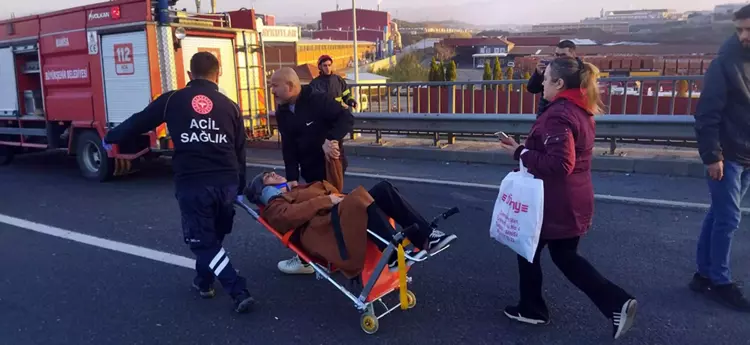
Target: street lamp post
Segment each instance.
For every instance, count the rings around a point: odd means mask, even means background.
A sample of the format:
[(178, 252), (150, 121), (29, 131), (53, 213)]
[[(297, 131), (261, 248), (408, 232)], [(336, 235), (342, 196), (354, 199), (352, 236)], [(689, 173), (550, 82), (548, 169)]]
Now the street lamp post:
[[(354, 83), (357, 84), (359, 83), (359, 71), (358, 54), (357, 31), (357, 25), (356, 4), (356, 0), (352, 0), (352, 16), (353, 46), (353, 50), (354, 58), (353, 56), (354, 64)], [(354, 98), (358, 104), (360, 103), (359, 94), (359, 87), (354, 87)]]

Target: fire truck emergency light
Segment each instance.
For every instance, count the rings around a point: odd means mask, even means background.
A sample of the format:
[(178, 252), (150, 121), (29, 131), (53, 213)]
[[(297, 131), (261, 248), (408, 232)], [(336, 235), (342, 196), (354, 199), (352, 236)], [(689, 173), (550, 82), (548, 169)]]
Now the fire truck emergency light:
[(114, 6), (110, 8), (110, 15), (112, 19), (116, 20), (121, 18), (121, 11), (120, 6)]

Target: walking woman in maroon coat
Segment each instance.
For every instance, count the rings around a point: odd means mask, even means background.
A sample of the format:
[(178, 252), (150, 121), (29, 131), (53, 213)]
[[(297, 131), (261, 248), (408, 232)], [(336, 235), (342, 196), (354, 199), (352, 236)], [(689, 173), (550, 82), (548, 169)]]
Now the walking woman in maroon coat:
[(520, 304), (505, 308), (505, 316), (517, 321), (532, 324), (547, 324), (549, 320), (549, 311), (542, 295), (542, 273), (540, 258), (542, 249), (547, 246), (553, 261), (569, 280), (589, 297), (606, 317), (612, 321), (614, 339), (620, 338), (632, 325), (636, 309), (636, 300), (628, 293), (602, 276), (592, 265), (577, 252), (580, 239), (590, 227), (594, 211), (594, 195), (591, 174), (591, 167), (595, 136), (595, 122), (593, 116), (601, 112), (601, 102), (597, 81), (599, 72), (596, 67), (577, 58), (564, 57), (555, 59), (546, 69), (544, 75), (544, 96), (550, 103), (534, 124), (524, 145), (520, 145), (511, 138), (502, 139), (503, 148), (514, 156), (516, 160), (521, 159), (528, 172), (544, 182), (544, 210), (541, 236), (533, 264), (519, 255)]

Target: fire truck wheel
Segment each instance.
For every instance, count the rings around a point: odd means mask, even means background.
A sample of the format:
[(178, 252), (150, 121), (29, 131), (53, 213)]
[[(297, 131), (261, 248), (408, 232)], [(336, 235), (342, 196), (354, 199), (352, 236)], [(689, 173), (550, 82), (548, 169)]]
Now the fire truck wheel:
[(94, 131), (87, 131), (80, 133), (77, 141), (76, 154), (79, 167), (83, 176), (88, 179), (102, 182), (110, 179), (113, 175), (114, 159), (108, 157), (106, 151), (102, 145), (102, 141), (99, 135)]
[(15, 153), (11, 147), (5, 146), (0, 146), (0, 165), (7, 165), (11, 163), (15, 155)]

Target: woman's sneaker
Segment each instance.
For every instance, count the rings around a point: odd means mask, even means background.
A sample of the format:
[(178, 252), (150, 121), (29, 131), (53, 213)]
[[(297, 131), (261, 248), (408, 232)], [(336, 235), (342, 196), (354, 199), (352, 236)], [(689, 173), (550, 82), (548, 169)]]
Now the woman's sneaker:
[(447, 246), (453, 241), (457, 239), (457, 236), (453, 234), (446, 234), (434, 228), (428, 237), (427, 250), (430, 255), (433, 255), (441, 250)]
[(302, 262), (298, 255), (292, 258), (287, 260), (280, 261), (277, 265), (278, 269), (282, 272), (286, 274), (311, 274), (315, 273), (313, 267), (309, 264)]
[(505, 308), (504, 313), (507, 317), (513, 320), (523, 323), (533, 325), (544, 325), (549, 324), (549, 318), (535, 313), (527, 312), (522, 312), (520, 307), (516, 306), (509, 306)]
[(633, 324), (636, 313), (637, 305), (637, 301), (634, 299), (629, 299), (623, 304), (618, 312), (613, 312), (612, 318), (613, 328), (613, 335), (614, 339), (617, 339), (627, 332), (631, 328)]

